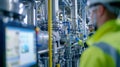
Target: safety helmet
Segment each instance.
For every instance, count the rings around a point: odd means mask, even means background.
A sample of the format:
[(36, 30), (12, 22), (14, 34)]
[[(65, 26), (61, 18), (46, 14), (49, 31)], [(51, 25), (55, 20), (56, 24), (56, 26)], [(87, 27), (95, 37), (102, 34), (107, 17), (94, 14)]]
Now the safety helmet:
[(88, 6), (90, 6), (94, 4), (101, 3), (101, 4), (108, 3), (118, 3), (119, 2), (120, 4), (120, 0), (88, 0), (87, 3)]

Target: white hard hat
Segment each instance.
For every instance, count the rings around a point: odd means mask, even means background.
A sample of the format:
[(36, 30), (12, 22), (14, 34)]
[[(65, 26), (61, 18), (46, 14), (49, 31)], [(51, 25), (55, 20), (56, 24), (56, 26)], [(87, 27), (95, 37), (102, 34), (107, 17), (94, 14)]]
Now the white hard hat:
[(102, 4), (106, 3), (109, 3), (120, 2), (120, 0), (88, 0), (87, 3), (88, 6), (98, 3), (104, 3)]

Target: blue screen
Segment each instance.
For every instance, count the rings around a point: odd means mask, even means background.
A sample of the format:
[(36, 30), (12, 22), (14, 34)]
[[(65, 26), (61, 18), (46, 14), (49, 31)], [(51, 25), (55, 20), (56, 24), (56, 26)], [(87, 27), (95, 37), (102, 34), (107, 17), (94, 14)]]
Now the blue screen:
[(36, 53), (35, 36), (35, 31), (31, 29), (22, 28), (12, 27), (6, 27), (5, 30), (5, 34), (6, 32), (5, 37), (6, 41), (5, 39), (6, 47), (6, 67), (28, 67), (37, 63)]

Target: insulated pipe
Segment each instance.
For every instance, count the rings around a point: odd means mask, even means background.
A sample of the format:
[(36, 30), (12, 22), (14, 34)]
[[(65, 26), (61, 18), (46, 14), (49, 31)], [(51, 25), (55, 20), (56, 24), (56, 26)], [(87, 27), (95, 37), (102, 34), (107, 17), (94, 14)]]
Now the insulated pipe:
[(49, 40), (49, 45), (48, 43), (49, 49), (49, 67), (52, 67), (52, 61), (53, 63), (52, 58), (52, 0), (48, 0), (48, 28)]

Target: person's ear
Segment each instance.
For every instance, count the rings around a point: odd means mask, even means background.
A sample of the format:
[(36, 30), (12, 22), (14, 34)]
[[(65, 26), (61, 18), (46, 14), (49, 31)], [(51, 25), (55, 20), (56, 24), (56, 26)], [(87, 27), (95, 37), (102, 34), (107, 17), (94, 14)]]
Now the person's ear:
[(99, 5), (98, 8), (97, 13), (99, 17), (103, 16), (104, 15), (105, 7), (103, 5)]

